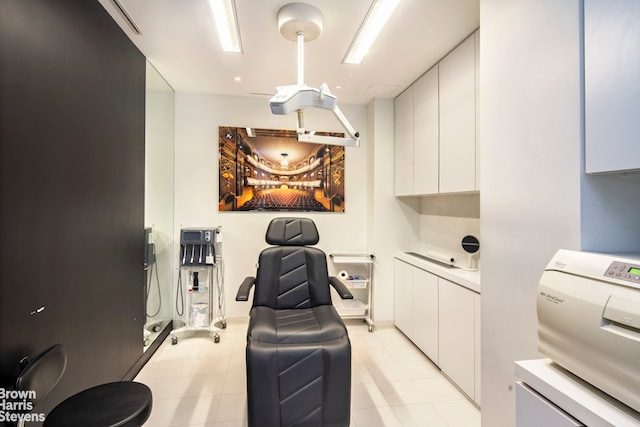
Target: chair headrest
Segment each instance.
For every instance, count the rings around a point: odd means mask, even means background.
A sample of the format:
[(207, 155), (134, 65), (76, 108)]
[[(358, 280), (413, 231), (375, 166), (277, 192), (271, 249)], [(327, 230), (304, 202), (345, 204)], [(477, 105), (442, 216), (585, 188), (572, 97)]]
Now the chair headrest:
[(267, 243), (272, 245), (289, 246), (295, 246), (314, 245), (318, 243), (319, 239), (319, 234), (314, 222), (310, 219), (306, 218), (274, 218), (270, 223), (267, 229), (266, 236)]

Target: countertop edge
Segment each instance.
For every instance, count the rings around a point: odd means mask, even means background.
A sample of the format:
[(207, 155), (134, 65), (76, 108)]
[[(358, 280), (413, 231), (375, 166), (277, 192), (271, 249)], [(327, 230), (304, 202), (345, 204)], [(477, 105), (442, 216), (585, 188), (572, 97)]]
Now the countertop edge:
[(481, 294), (480, 271), (469, 271), (456, 268), (447, 268), (437, 264), (410, 254), (405, 252), (399, 252), (394, 255), (395, 258), (450, 281), (466, 288), (476, 293)]

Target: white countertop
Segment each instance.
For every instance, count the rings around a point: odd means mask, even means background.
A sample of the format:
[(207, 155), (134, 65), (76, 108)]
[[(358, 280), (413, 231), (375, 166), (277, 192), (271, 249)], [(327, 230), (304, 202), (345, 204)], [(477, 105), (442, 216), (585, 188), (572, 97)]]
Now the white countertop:
[(640, 413), (637, 412), (567, 371), (549, 359), (532, 360), (515, 362), (515, 372), (517, 377), (557, 406), (587, 426), (594, 427), (606, 426), (615, 427), (640, 427)]
[(412, 254), (407, 252), (397, 252), (394, 257), (398, 259), (443, 278), (460, 285), (472, 291), (481, 294), (480, 271), (469, 271), (458, 268), (451, 268), (438, 263), (430, 261), (421, 257)]

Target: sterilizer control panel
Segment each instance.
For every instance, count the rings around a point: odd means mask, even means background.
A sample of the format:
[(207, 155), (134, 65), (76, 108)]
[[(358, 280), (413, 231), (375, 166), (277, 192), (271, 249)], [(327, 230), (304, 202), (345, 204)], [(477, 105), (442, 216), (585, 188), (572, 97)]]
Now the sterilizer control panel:
[(640, 264), (632, 264), (625, 262), (613, 261), (608, 268), (604, 275), (606, 277), (611, 277), (622, 280), (628, 281), (633, 283), (640, 284)]

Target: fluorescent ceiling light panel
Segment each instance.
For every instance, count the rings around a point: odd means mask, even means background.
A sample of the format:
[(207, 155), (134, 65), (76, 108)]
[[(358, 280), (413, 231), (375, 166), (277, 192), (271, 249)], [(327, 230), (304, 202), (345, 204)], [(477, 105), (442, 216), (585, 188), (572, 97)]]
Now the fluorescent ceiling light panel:
[(366, 55), (382, 29), (401, 0), (376, 0), (369, 11), (362, 25), (343, 62), (349, 64), (360, 64)]
[(243, 53), (237, 19), (234, 0), (209, 0), (210, 5), (214, 20), (222, 47), (225, 52)]

